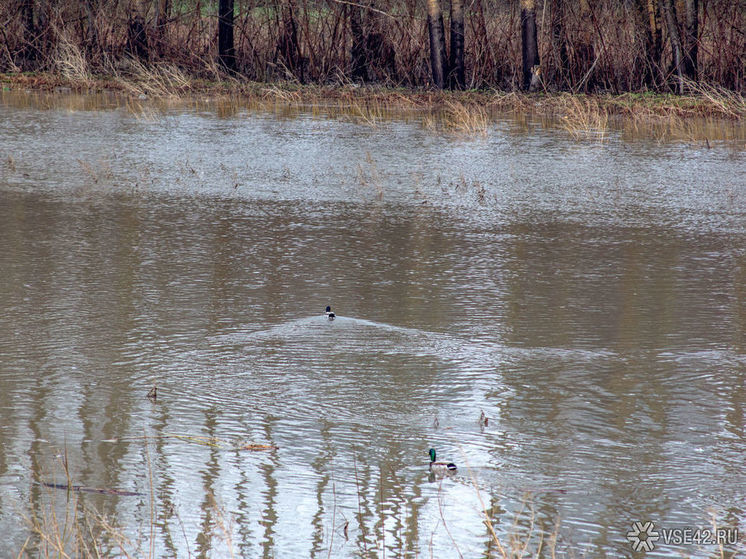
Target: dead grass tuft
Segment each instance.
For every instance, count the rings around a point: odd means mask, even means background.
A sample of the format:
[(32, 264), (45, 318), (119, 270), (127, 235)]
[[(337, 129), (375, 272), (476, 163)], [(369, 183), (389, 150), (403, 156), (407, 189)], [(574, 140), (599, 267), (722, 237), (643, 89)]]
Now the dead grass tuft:
[(606, 139), (609, 117), (609, 113), (607, 108), (599, 104), (597, 100), (583, 96), (575, 96), (565, 95), (561, 97), (565, 102), (561, 117), (561, 125), (575, 140), (588, 139), (594, 139), (602, 142)]
[(179, 98), (192, 89), (192, 79), (184, 72), (173, 64), (146, 64), (136, 59), (132, 58), (127, 60), (126, 69), (126, 74), (116, 73), (114, 79), (125, 91), (134, 96), (147, 96), (169, 98)]
[(345, 109), (349, 109), (349, 116), (352, 121), (361, 124), (374, 128), (378, 128), (387, 118), (386, 112), (382, 104), (376, 99), (369, 101), (363, 101), (353, 98), (350, 103)]
[(467, 105), (459, 101), (447, 100), (445, 104), (445, 110), (443, 116), (443, 123), (446, 129), (458, 133), (473, 136), (487, 136), (488, 116), (486, 110), (481, 105), (475, 104), (471, 104)]
[(713, 110), (719, 111), (723, 116), (734, 119), (740, 119), (746, 117), (746, 99), (741, 92), (729, 90), (719, 86), (705, 83), (688, 82), (688, 88), (707, 102)]
[(358, 182), (359, 186), (365, 189), (360, 193), (366, 198), (366, 191), (372, 191), (376, 200), (381, 201), (384, 197), (384, 192), (383, 185), (376, 162), (371, 156), (370, 152), (366, 152), (365, 164), (359, 163), (357, 168)]
[(84, 53), (79, 46), (64, 33), (59, 33), (59, 39), (53, 60), (53, 68), (66, 79), (70, 85), (77, 87), (86, 88), (90, 87), (94, 81), (91, 73), (89, 64)]

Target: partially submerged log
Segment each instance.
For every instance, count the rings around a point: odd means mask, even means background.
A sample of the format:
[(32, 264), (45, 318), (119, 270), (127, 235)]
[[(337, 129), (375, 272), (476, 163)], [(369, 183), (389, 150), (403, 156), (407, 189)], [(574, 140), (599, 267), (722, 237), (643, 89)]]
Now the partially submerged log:
[(99, 488), (76, 485), (62, 484), (46, 482), (40, 482), (43, 486), (54, 489), (59, 489), (87, 493), (93, 493), (109, 495), (124, 496), (139, 496), (144, 494), (142, 493), (112, 488)]

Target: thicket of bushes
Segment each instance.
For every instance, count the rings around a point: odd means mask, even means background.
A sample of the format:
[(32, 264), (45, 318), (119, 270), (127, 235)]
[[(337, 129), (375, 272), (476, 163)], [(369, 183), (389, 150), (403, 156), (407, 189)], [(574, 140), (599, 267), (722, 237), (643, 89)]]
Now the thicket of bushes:
[[(7, 0), (0, 4), (0, 71), (59, 71), (65, 57), (75, 52), (95, 72), (123, 66), (129, 57), (152, 63), (168, 62), (197, 77), (215, 77), (217, 64), (250, 80), (267, 81), (294, 79), (303, 82), (329, 83), (353, 81), (382, 82), (390, 85), (519, 88), (531, 87), (548, 90), (607, 91), (679, 90), (687, 79), (743, 92), (746, 67), (746, 4), (741, 0), (499, 0), (317, 0), (81, 0)], [(444, 31), (442, 41), (444, 78), (441, 84), (434, 73), (432, 29)], [(458, 22), (463, 17), (463, 82), (458, 74), (460, 56)], [(536, 52), (531, 52), (530, 31), (535, 28)], [(219, 13), (224, 14), (219, 34)]]

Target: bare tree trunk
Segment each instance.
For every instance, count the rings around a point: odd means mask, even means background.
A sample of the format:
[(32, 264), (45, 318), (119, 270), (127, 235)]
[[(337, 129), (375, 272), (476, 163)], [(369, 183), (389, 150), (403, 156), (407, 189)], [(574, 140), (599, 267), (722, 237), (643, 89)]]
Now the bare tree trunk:
[(685, 31), (686, 47), (686, 55), (684, 61), (684, 71), (687, 77), (693, 81), (697, 81), (698, 67), (697, 61), (698, 55), (698, 35), (699, 19), (698, 15), (699, 9), (699, 0), (685, 0), (684, 4), (685, 8), (685, 19), (686, 27)]
[(550, 5), (550, 19), (552, 48), (556, 66), (555, 75), (556, 83), (563, 89), (569, 85), (568, 77), (569, 67), (569, 61), (565, 29), (565, 0), (554, 0)]
[(539, 58), (538, 49), (536, 21), (536, 7), (535, 0), (520, 0), (521, 8), (522, 54), (523, 86), (523, 90), (529, 90), (538, 75)]
[(637, 7), (640, 19), (643, 23), (645, 31), (645, 49), (646, 67), (644, 73), (644, 82), (647, 86), (658, 89), (661, 63), (662, 49), (662, 34), (659, 5), (657, 0), (637, 0)]
[(430, 44), (430, 55), (433, 83), (437, 88), (442, 89), (445, 85), (445, 78), (447, 74), (446, 64), (447, 64), (445, 44), (445, 36), (443, 18), (439, 0), (427, 0), (428, 20), (428, 24)]
[(24, 56), (27, 60), (33, 60), (37, 58), (38, 51), (36, 43), (37, 43), (37, 29), (34, 20), (34, 0), (23, 0), (22, 9), (24, 28), (23, 46)]
[(23, 0), (22, 8), (24, 25), (25, 39), (25, 43), (30, 43), (33, 41), (35, 32), (34, 17), (34, 0)]
[(367, 81), (368, 77), (365, 50), (365, 38), (363, 30), (361, 8), (355, 5), (348, 5), (347, 7), (350, 11), (351, 53), (351, 75), (353, 80)]
[(287, 0), (287, 5), (282, 8), (282, 27), (280, 33), (278, 48), (281, 57), (286, 69), (302, 83), (304, 82), (304, 73), (303, 60), (301, 54), (298, 36), (298, 30), (295, 18), (295, 4), (294, 0)]
[(138, 12), (133, 15), (131, 13), (128, 22), (128, 37), (126, 51), (132, 55), (142, 60), (147, 60), (149, 57), (147, 34), (143, 17)]
[(451, 0), (450, 37), (449, 87), (452, 89), (465, 89), (465, 84), (464, 38), (464, 9), (463, 0)]
[(218, 27), (218, 54), (221, 64), (229, 71), (235, 71), (236, 67), (234, 40), (234, 0), (219, 0)]
[(169, 20), (171, 16), (171, 0), (155, 0), (155, 14), (156, 12), (155, 29), (153, 35), (156, 51), (158, 56), (163, 56), (165, 51), (166, 39), (166, 33)]
[(574, 49), (575, 55), (574, 66), (577, 72), (573, 85), (575, 89), (582, 89), (585, 91), (591, 91), (596, 87), (597, 79), (596, 75), (594, 71), (596, 60), (596, 51), (594, 43), (594, 36), (593, 7), (590, 0), (579, 0), (579, 8), (580, 26), (578, 35), (575, 39)]
[(673, 65), (677, 76), (678, 86), (678, 93), (683, 95), (684, 89), (683, 71), (682, 48), (681, 39), (673, 0), (662, 0), (662, 9), (672, 49), (673, 57)]
[(98, 31), (95, 19), (95, 15), (97, 11), (97, 6), (94, 5), (95, 0), (85, 0), (84, 4), (86, 12), (86, 16), (88, 23), (88, 29), (90, 34), (89, 41), (89, 52), (93, 52), (98, 50), (100, 46), (99, 41)]
[(171, 0), (156, 0), (156, 26), (160, 29), (166, 26), (170, 17), (171, 11)]
[(476, 22), (475, 41), (482, 43), (483, 50), (481, 54), (482, 61), (474, 60), (475, 67), (478, 64), (486, 66), (486, 70), (481, 75), (482, 79), (486, 76), (494, 76), (495, 64), (491, 43), (487, 33), (487, 29), (482, 0), (474, 0), (474, 5), (473, 9), (476, 17)]
[(371, 11), (366, 14), (365, 21), (365, 27), (367, 32), (365, 34), (365, 59), (369, 79), (384, 79), (382, 80), (396, 79), (396, 62), (395, 58), (396, 54), (395, 49), (387, 36), (386, 30), (387, 22), (383, 19), (381, 14), (375, 11)]

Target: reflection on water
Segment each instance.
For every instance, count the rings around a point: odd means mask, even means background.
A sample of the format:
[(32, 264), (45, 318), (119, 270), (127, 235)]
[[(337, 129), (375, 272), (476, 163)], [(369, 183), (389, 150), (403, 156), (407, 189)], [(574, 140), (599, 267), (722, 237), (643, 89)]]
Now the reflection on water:
[[(401, 121), (379, 130), (306, 116), (290, 120), (242, 112), (230, 119), (183, 110), (151, 123), (117, 110), (72, 113), (1, 107), (0, 186), (0, 444), (0, 524), (13, 557), (30, 533), (18, 514), (39, 516), (73, 498), (109, 517), (140, 551), (158, 556), (324, 557), (387, 556), (501, 556), (491, 530), (507, 548), (516, 534), (534, 550), (552, 540), (558, 556), (615, 557), (631, 553), (625, 535), (637, 519), (670, 528), (720, 526), (744, 530), (744, 417), (746, 360), (744, 356), (746, 220), (743, 154), (726, 147), (704, 149), (647, 142), (568, 143), (551, 131), (520, 132), (512, 123), (497, 124), (485, 140), (448, 140)], [(143, 493), (134, 497), (46, 490), (38, 482), (68, 483), (61, 461), (66, 459), (71, 483), (91, 488), (116, 488)], [(455, 479), (428, 480), (428, 448), (460, 466)], [(710, 555), (716, 547), (659, 545), (662, 556)], [(275, 445), (277, 449), (246, 451), (248, 443)], [(331, 323), (322, 314), (327, 303), (339, 314)], [(145, 396), (155, 384), (157, 400)]]

